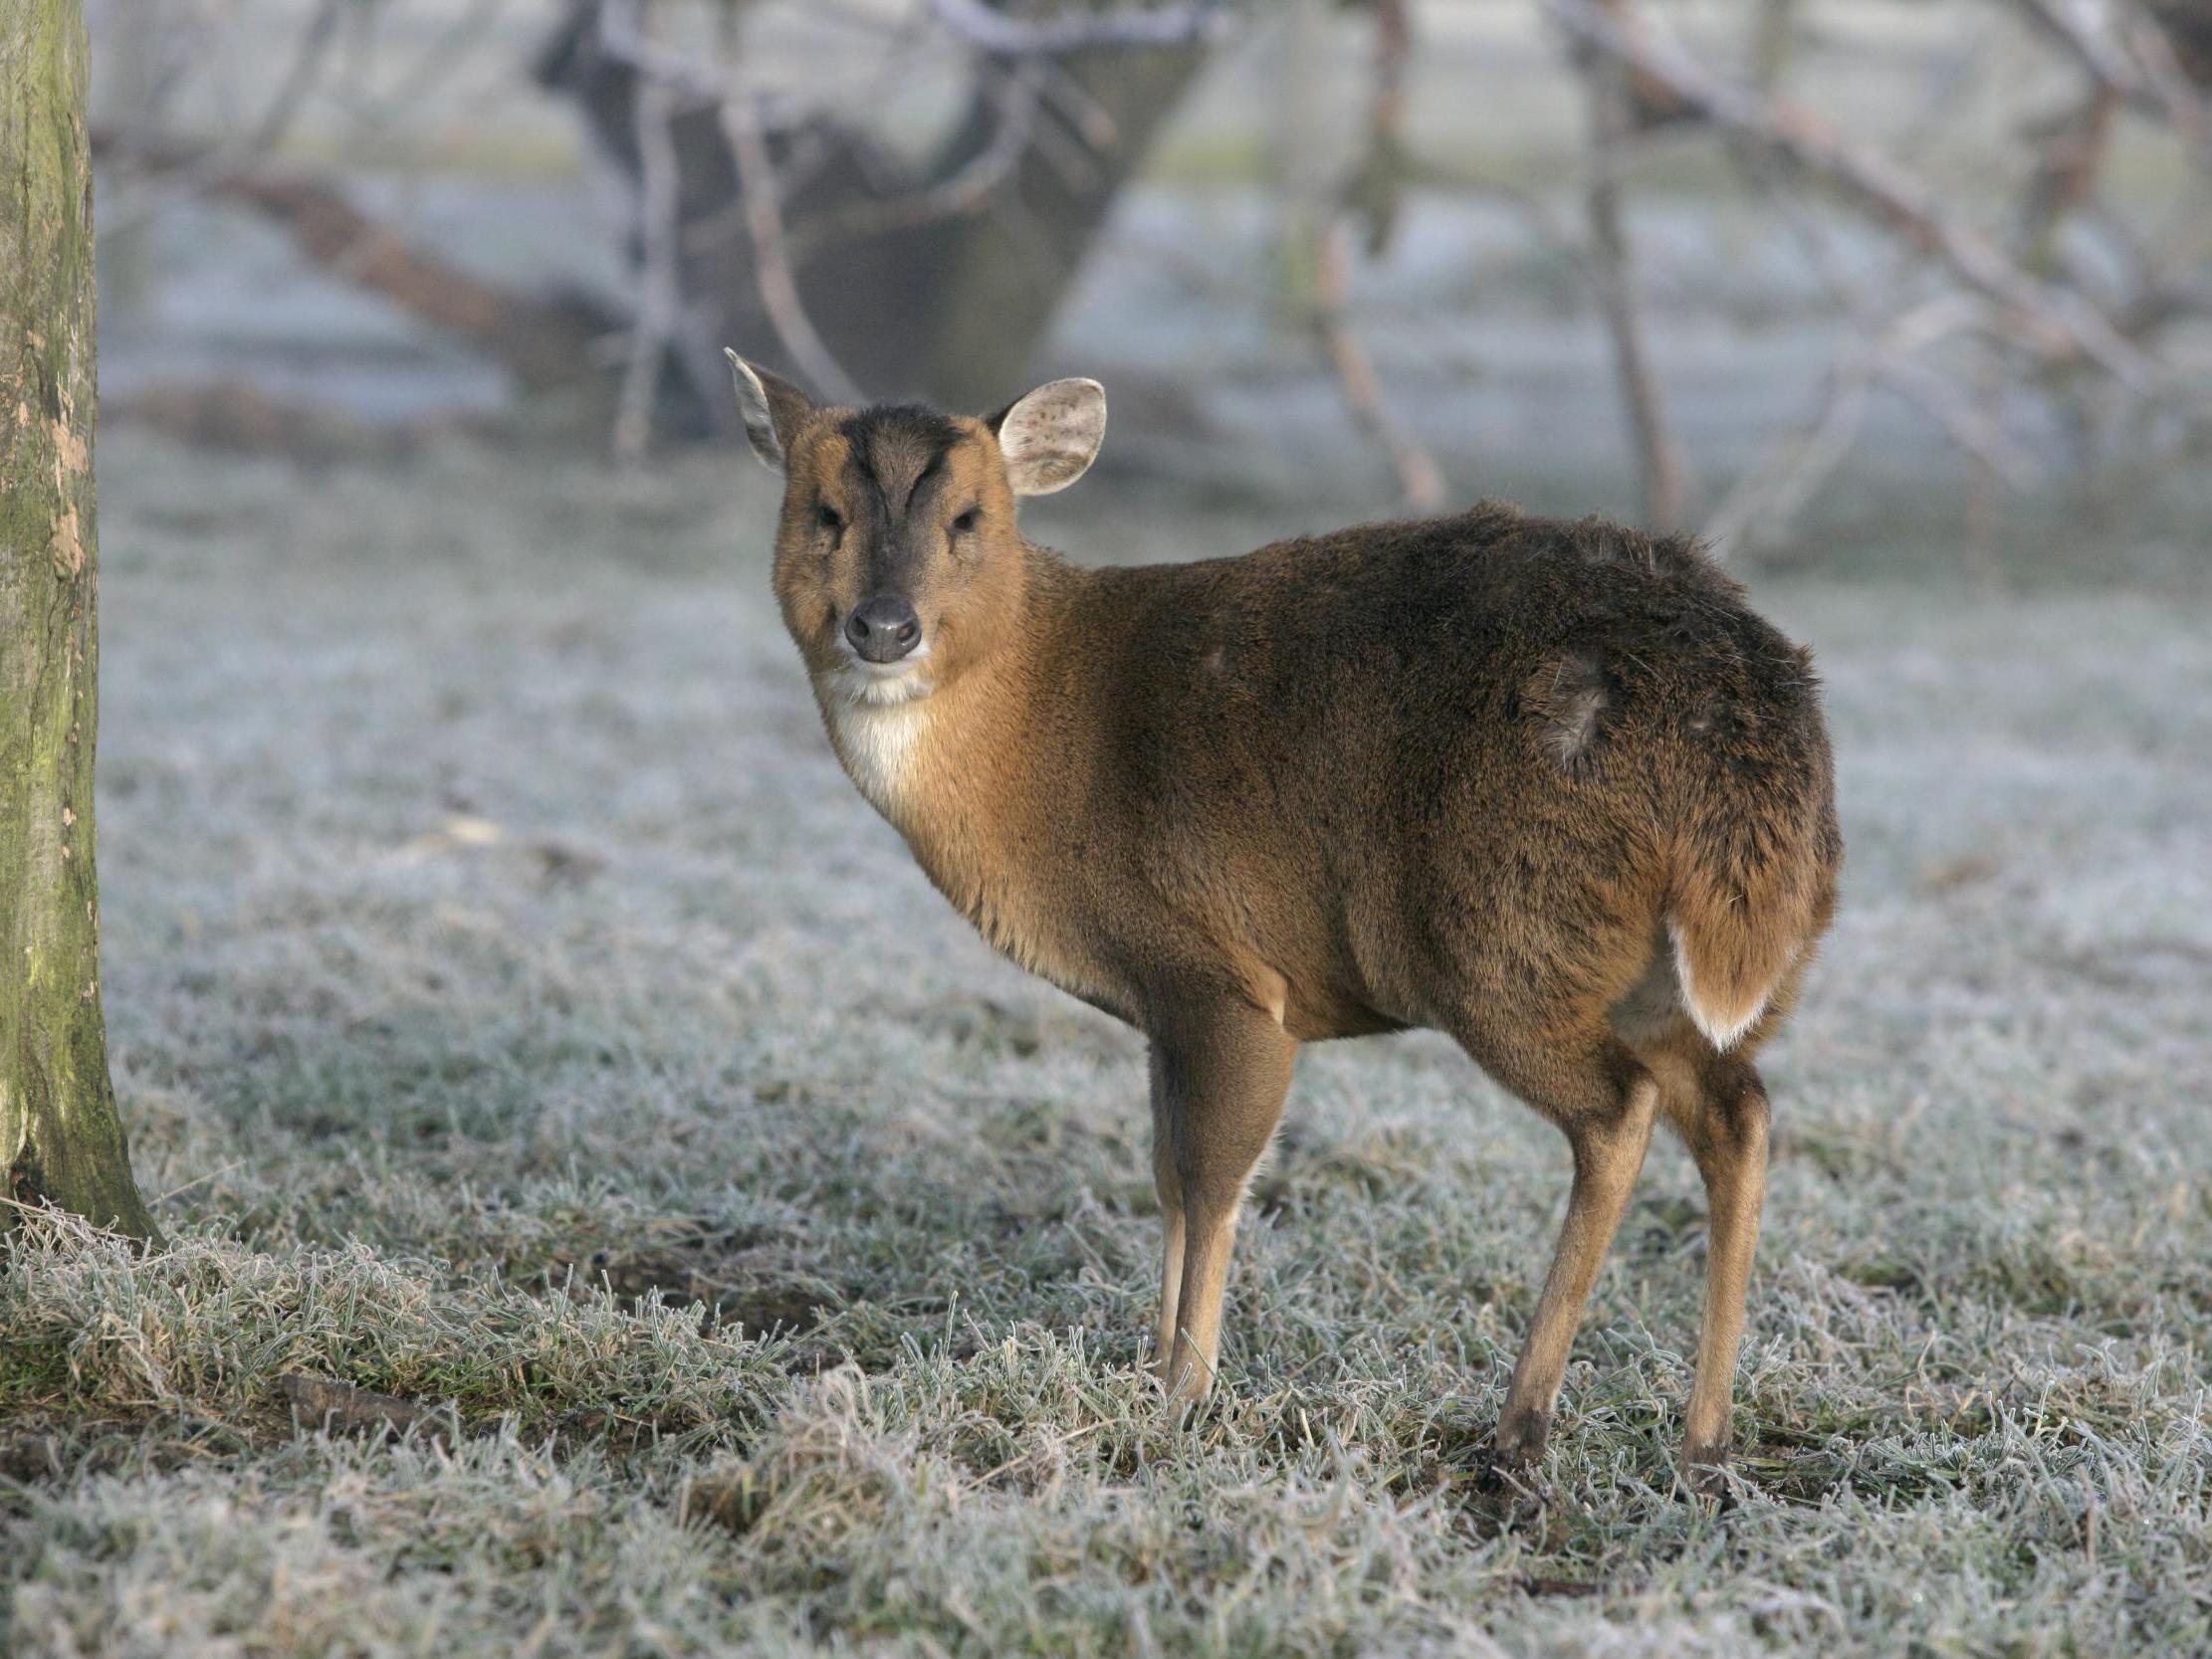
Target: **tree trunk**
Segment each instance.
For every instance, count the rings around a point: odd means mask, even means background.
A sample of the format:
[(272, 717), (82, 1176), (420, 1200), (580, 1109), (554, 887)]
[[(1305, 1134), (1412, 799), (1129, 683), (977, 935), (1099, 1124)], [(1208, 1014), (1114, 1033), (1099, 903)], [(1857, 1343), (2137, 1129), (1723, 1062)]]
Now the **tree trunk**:
[[(1074, 49), (1052, 60), (1061, 100), (1035, 118), (1060, 130), (1055, 148), (1031, 142), (977, 203), (921, 221), (839, 229), (843, 220), (956, 181), (995, 143), (1002, 115), (982, 68), (966, 110), (931, 156), (911, 167), (882, 146), (861, 120), (823, 114), (799, 129), (766, 134), (793, 241), (793, 277), (806, 316), (831, 357), (871, 397), (920, 395), (956, 408), (985, 409), (1024, 389), (1030, 361), (1118, 196), (1206, 61), (1206, 47), (1187, 45)], [(721, 347), (732, 344), (769, 366), (807, 378), (783, 346), (761, 302), (756, 248), (739, 212), (740, 178), (719, 107), (689, 97), (670, 120), (683, 248), (679, 276), (687, 322), (673, 352), (704, 421), (728, 429), (737, 418)], [(637, 69), (598, 48), (598, 0), (576, 0), (536, 65), (541, 83), (574, 100), (597, 148), (638, 195)], [(1070, 125), (1062, 104), (1088, 111), (1090, 136)]]
[[(1025, 150), (996, 205), (987, 212), (943, 223), (915, 266), (900, 259), (910, 238), (892, 238), (874, 250), (889, 278), (875, 315), (850, 321), (858, 338), (878, 338), (885, 322), (926, 293), (936, 301), (925, 320), (927, 356), (887, 388), (918, 391), (957, 409), (985, 410), (1025, 390), (1032, 359), (1116, 200), (1207, 60), (1202, 46), (1077, 51), (1058, 60), (1058, 71), (1115, 133), (1109, 144), (1084, 148), (1084, 167), (1071, 175), (1033, 144)], [(987, 141), (988, 120), (979, 105), (939, 158), (932, 176), (949, 177)], [(839, 264), (861, 250), (827, 248), (813, 271), (812, 293), (836, 294)], [(938, 276), (932, 287), (916, 281), (925, 271)]]
[(99, 983), (93, 788), (97, 707), (96, 550), (92, 448), (96, 409), (94, 245), (85, 110), (88, 53), (80, 0), (0, 0), (0, 1197), (26, 1204), (49, 1199), (100, 1224), (147, 1238), (155, 1229), (131, 1175), (110, 1077)]

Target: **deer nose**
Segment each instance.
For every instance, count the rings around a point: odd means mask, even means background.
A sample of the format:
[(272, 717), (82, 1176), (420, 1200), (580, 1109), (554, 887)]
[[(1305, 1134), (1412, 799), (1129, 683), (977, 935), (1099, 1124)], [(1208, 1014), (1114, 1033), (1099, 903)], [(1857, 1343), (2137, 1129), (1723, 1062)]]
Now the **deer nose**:
[(853, 649), (863, 661), (881, 664), (896, 662), (911, 653), (922, 639), (922, 625), (911, 603), (892, 595), (877, 595), (856, 606), (845, 622), (845, 634)]

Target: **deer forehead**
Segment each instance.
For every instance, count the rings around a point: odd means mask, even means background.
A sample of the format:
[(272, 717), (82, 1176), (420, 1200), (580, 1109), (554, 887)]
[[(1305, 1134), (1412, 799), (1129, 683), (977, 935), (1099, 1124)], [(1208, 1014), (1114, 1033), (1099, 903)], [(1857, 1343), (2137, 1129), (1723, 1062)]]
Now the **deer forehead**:
[(805, 444), (791, 473), (794, 489), (843, 503), (855, 513), (871, 509), (885, 519), (902, 518), (918, 507), (957, 495), (965, 500), (981, 495), (990, 484), (996, 458), (995, 441), (981, 424), (918, 409), (859, 410), (822, 423)]

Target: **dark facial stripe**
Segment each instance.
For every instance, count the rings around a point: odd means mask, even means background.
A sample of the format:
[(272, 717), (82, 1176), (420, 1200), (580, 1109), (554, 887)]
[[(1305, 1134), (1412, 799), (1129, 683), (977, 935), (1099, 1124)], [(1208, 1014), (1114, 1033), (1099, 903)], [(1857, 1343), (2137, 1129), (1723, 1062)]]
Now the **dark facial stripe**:
[(883, 405), (861, 410), (846, 418), (841, 427), (857, 466), (888, 483), (890, 475), (898, 475), (908, 487), (941, 464), (945, 456), (962, 437), (961, 429), (948, 417), (917, 405)]
[(928, 484), (941, 474), (947, 455), (964, 434), (952, 420), (926, 408), (910, 405), (880, 405), (856, 412), (841, 423), (853, 473), (872, 497), (877, 520), (868, 575), (871, 588), (891, 592), (905, 588), (907, 570), (918, 552), (909, 520)]

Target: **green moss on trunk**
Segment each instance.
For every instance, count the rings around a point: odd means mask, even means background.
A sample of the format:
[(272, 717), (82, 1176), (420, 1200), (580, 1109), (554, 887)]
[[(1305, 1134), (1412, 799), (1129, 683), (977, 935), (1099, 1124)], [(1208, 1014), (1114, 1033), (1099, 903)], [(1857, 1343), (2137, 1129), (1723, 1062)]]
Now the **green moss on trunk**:
[[(97, 717), (96, 548), (92, 451), (97, 399), (92, 190), (85, 122), (88, 50), (79, 0), (8, 0), (0, 27), (0, 1195), (24, 1202), (50, 1199), (103, 1225), (149, 1237), (154, 1227), (130, 1173), (108, 1067), (100, 992), (93, 781)], [(0, 1207), (0, 1228), (17, 1212)]]

